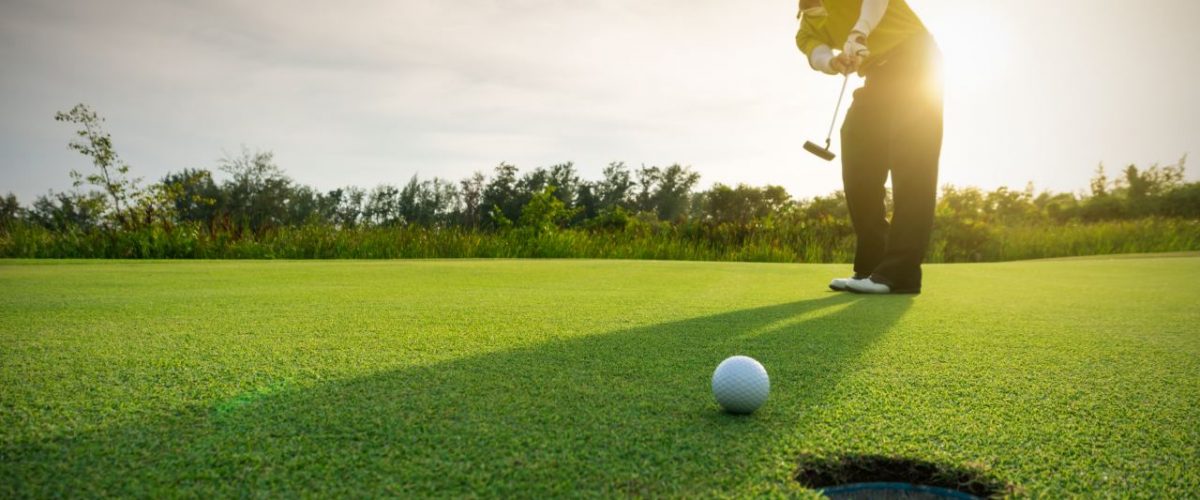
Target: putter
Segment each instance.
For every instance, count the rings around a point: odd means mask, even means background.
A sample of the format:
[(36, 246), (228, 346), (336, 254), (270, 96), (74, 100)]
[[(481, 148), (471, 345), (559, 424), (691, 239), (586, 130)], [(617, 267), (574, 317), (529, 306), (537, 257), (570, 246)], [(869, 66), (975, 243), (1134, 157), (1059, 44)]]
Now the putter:
[(832, 161), (837, 155), (830, 151), (832, 131), (836, 123), (840, 107), (849, 78), (849, 73), (845, 77), (843, 84), (827, 136), (824, 148), (811, 141), (807, 141), (804, 145), (805, 150), (827, 161)]

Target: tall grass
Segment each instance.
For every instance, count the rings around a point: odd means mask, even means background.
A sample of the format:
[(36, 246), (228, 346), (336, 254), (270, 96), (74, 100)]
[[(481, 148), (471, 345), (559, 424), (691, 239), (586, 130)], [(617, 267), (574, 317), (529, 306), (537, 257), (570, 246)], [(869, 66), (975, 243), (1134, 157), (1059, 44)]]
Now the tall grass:
[(1001, 227), (991, 240), (981, 260), (988, 261), (1000, 261), (1073, 256), (1137, 253), (1149, 253), (1200, 250), (1200, 221), (1174, 219), (1148, 218), (1139, 220), (1110, 221), (1101, 223), (1084, 224), (1076, 223), (1060, 225)]
[[(773, 262), (847, 262), (853, 258), (854, 237), (845, 223), (777, 227), (644, 225), (616, 231), (567, 230), (540, 232), (523, 229), (491, 232), (457, 228), (428, 228), (416, 226), (385, 228), (343, 229), (325, 225), (311, 225), (253, 233), (210, 230), (198, 223), (167, 228), (154, 226), (130, 231), (76, 230), (54, 231), (26, 224), (16, 224), (0, 231), (0, 258), (276, 259), (526, 258), (593, 258)], [(1200, 221), (1149, 217), (1143, 220), (964, 228), (940, 228), (935, 232), (928, 261), (934, 262), (995, 261), (1106, 254), (1200, 250)]]

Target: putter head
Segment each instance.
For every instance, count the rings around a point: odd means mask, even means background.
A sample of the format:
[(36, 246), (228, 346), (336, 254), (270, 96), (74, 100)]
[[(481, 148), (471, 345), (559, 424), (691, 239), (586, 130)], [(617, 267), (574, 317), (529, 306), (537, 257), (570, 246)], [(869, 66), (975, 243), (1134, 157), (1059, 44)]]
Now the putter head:
[(805, 150), (827, 161), (832, 161), (836, 156), (834, 153), (810, 141), (806, 141), (804, 145)]

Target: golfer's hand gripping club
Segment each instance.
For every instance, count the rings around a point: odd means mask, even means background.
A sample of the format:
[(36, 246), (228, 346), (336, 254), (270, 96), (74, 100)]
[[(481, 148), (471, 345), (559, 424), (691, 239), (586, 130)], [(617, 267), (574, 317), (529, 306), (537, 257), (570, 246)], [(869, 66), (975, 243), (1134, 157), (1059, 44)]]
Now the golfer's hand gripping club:
[(867, 37), (864, 33), (858, 32), (852, 32), (849, 36), (839, 57), (848, 70), (846, 73), (857, 71), (867, 57), (871, 54), (866, 45)]

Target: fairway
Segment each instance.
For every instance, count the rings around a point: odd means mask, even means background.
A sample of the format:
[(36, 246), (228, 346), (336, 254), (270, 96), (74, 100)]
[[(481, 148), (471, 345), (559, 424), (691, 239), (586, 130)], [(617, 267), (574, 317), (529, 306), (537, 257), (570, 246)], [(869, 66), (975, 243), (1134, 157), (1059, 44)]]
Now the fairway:
[[(95, 262), (0, 261), (0, 497), (97, 496), (445, 496), (450, 497), (811, 495), (793, 479), (800, 456), (882, 455), (985, 469), (1021, 495), (1048, 496), (1094, 493), (1166, 497), (1195, 496), (1200, 483), (1200, 256), (926, 265), (925, 293), (917, 296), (858, 296), (828, 291), (824, 286), (850, 266), (622, 261), (337, 261)], [(771, 375), (771, 397), (758, 412), (743, 418), (720, 413), (708, 386), (718, 362), (737, 353), (759, 359)]]

